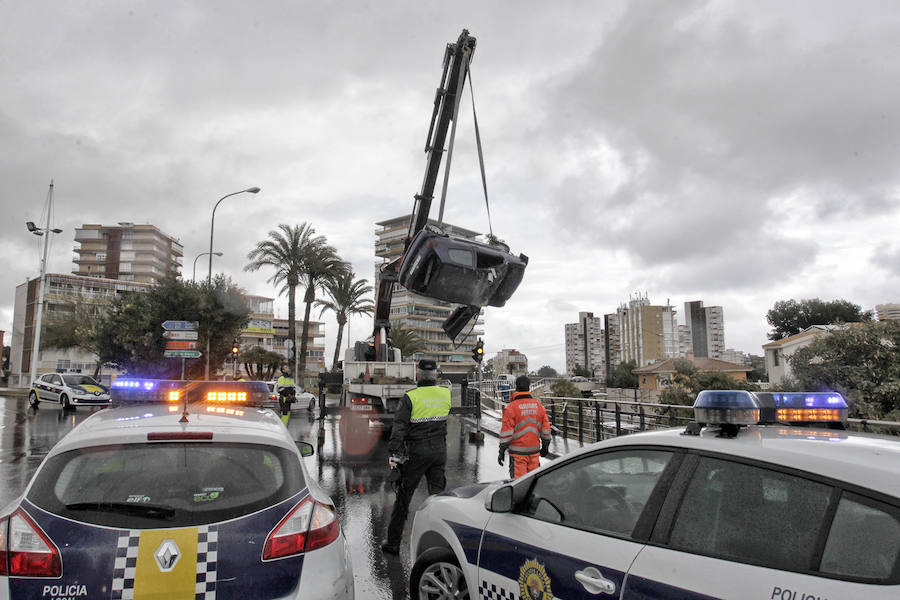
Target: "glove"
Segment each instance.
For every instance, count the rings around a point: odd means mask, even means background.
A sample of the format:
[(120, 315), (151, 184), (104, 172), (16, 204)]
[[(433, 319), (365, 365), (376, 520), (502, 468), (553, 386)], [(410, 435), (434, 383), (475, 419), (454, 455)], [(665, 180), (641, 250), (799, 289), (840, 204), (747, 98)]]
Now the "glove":
[(499, 465), (503, 465), (505, 461), (505, 450), (504, 448), (500, 448), (498, 458), (498, 463)]
[(540, 456), (543, 457), (547, 457), (549, 454), (549, 450), (550, 440), (542, 440), (542, 444), (540, 452)]

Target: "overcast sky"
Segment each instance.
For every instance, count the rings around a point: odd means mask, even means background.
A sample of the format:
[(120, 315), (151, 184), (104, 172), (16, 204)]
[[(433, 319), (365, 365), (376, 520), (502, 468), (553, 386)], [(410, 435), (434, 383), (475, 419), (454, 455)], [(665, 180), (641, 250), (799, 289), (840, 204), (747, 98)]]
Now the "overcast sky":
[[(697, 299), (724, 308), (726, 346), (759, 355), (769, 329), (764, 316), (778, 299), (846, 299), (866, 309), (900, 299), (900, 241), (897, 236), (900, 169), (900, 10), (895, 2), (557, 2), (291, 1), (244, 2), (0, 1), (0, 252), (8, 266), (0, 271), (0, 329), (12, 329), (15, 286), (38, 274), (42, 241), (26, 231), (24, 222), (40, 220), (51, 179), (55, 182), (53, 225), (65, 231), (53, 237), (48, 272), (72, 272), (75, 228), (84, 223), (150, 222), (185, 245), (184, 274), (190, 278), (194, 258), (208, 250), (211, 208), (221, 196), (254, 185), (263, 191), (226, 199), (215, 213), (216, 272), (225, 272), (252, 294), (277, 296), (266, 271), (244, 273), (247, 253), (278, 224), (310, 222), (363, 277), (373, 280), (375, 222), (409, 213), (424, 172), (424, 145), (445, 46), (467, 28), (478, 40), (472, 72), (490, 196), (493, 232), (531, 259), (522, 284), (506, 307), (486, 309), (486, 352), (515, 347), (528, 355), (530, 366), (564, 368), (564, 325), (586, 310), (602, 316), (640, 292), (656, 304), (673, 303), (683, 324), (683, 302)], [(480, 231), (488, 230), (467, 91), (462, 107), (448, 195), (447, 221)], [(354, 340), (371, 333), (371, 319), (353, 319), (349, 330)], [(326, 355), (330, 361), (337, 325), (328, 313)], [(206, 277), (205, 256), (198, 264), (197, 278)], [(286, 317), (286, 299), (278, 299), (277, 311)]]

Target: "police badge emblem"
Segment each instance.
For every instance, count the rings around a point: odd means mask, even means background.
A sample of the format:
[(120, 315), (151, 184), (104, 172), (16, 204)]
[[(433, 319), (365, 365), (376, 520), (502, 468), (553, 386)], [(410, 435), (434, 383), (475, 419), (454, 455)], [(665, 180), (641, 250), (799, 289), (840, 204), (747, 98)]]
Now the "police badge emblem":
[(547, 575), (544, 565), (537, 562), (535, 558), (525, 562), (520, 569), (518, 581), (522, 600), (552, 600), (553, 596), (550, 579)]

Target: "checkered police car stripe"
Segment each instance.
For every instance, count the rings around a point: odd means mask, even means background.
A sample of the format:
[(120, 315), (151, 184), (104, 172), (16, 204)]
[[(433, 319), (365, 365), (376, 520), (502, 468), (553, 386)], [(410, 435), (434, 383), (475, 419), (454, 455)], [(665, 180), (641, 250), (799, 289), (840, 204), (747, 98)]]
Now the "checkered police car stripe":
[[(121, 534), (118, 539), (111, 591), (111, 600), (133, 600), (136, 568), (140, 536), (140, 530), (130, 530)], [(195, 600), (215, 600), (216, 595), (217, 537), (217, 526), (198, 526), (198, 538), (195, 595)]]
[(519, 598), (515, 592), (505, 589), (494, 584), (491, 584), (486, 581), (482, 581), (479, 586), (479, 597), (483, 599), (492, 600), (517, 600)]
[(111, 593), (111, 600), (134, 600), (134, 586), (137, 558), (139, 545), (140, 531), (130, 530), (119, 535), (117, 545)]
[(216, 594), (217, 539), (217, 526), (202, 526), (198, 527), (197, 573), (195, 593), (195, 600), (215, 600)]

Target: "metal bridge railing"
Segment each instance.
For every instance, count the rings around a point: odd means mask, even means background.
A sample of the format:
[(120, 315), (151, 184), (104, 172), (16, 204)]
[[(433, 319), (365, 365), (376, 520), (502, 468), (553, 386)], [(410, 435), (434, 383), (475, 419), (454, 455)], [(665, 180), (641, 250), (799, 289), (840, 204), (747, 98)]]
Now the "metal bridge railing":
[[(610, 400), (602, 398), (586, 398), (539, 396), (546, 409), (554, 434), (583, 443), (588, 443), (637, 432), (685, 425), (695, 419), (692, 406), (663, 404), (652, 402), (621, 400)], [(499, 419), (508, 396), (497, 386), (483, 385), (481, 391), (469, 386), (465, 404), (471, 412), (486, 413)], [(847, 428), (852, 431), (868, 432), (900, 436), (900, 422), (857, 419), (849, 419)]]

